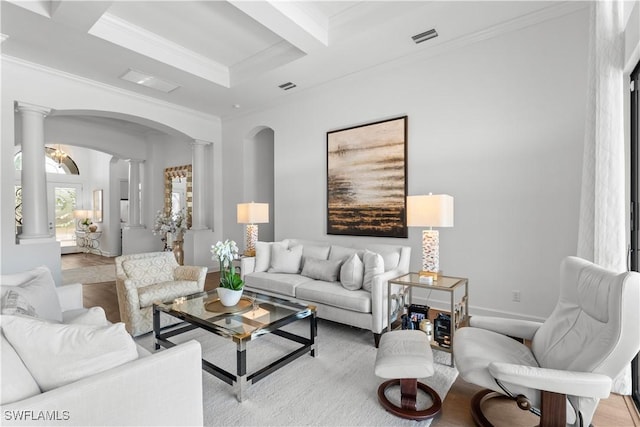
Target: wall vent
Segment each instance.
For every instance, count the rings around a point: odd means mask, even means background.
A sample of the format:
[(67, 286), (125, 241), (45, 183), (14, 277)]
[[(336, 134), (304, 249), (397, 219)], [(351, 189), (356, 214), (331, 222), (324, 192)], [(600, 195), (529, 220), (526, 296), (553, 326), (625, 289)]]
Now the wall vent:
[(280, 85), (278, 87), (284, 90), (289, 90), (296, 87), (296, 85), (295, 84), (291, 82), (287, 82)]
[(425, 32), (412, 36), (413, 41), (417, 44), (418, 44), (427, 40), (437, 37), (438, 35), (437, 31), (434, 29), (432, 29)]

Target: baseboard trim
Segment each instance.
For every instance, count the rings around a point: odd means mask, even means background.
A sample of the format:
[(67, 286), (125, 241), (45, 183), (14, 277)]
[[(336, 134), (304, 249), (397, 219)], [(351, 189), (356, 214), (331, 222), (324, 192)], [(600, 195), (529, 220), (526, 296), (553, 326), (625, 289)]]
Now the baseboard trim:
[[(476, 306), (469, 304), (469, 313), (472, 317), (473, 315), (484, 316), (492, 316), (539, 322), (544, 322), (546, 318), (500, 310)], [(450, 302), (448, 301), (429, 299), (428, 301), (425, 297), (415, 296), (413, 298), (413, 302), (417, 304), (427, 305), (435, 309), (446, 311), (450, 311)]]

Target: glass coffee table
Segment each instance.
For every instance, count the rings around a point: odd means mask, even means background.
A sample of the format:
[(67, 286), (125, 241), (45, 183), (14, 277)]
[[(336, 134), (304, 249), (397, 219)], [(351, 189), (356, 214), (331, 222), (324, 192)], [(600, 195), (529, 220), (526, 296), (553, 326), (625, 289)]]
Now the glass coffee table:
[[(316, 343), (317, 329), (316, 308), (245, 290), (239, 303), (232, 307), (224, 307), (217, 296), (217, 292), (213, 290), (179, 298), (171, 302), (153, 304), (153, 319), (156, 351), (161, 346), (167, 348), (175, 346), (169, 338), (197, 328), (203, 329), (217, 335), (233, 340), (236, 344), (236, 374), (231, 373), (215, 365), (212, 361), (202, 360), (204, 370), (233, 386), (238, 400), (242, 401), (244, 392), (247, 386), (256, 382), (308, 352), (315, 358), (317, 352)], [(300, 344), (301, 346), (272, 363), (252, 373), (247, 373), (247, 343), (267, 334), (273, 334)], [(303, 337), (281, 329), (284, 325), (309, 318), (309, 337)], [(162, 313), (178, 318), (186, 322), (177, 326), (161, 328), (160, 317)]]

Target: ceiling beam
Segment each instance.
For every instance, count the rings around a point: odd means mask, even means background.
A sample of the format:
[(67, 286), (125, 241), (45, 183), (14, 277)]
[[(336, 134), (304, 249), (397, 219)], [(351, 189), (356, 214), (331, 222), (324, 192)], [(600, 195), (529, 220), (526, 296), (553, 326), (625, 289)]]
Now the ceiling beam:
[(84, 1), (64, 0), (51, 0), (51, 19), (57, 22), (79, 30), (86, 33), (101, 17), (107, 11), (111, 5), (113, 1), (94, 1), (88, 2)]
[(306, 53), (328, 46), (329, 42), (328, 27), (328, 20), (313, 14), (310, 10), (305, 10), (302, 3), (292, 2), (281, 2), (269, 0), (259, 2), (255, 1), (249, 2), (241, 0), (229, 0), (228, 2), (270, 30), (301, 50)]

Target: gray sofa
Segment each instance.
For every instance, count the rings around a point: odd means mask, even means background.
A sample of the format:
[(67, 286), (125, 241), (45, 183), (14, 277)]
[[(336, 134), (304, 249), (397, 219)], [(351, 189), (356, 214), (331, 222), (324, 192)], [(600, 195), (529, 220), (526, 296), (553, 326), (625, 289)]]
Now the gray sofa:
[[(382, 332), (387, 325), (388, 313), (387, 299), (388, 295), (387, 281), (409, 272), (411, 248), (407, 246), (386, 244), (367, 245), (366, 247), (348, 247), (340, 245), (333, 245), (327, 242), (292, 239), (287, 239), (280, 242), (256, 242), (256, 257), (245, 257), (241, 259), (241, 274), (245, 282), (245, 289), (317, 306), (318, 318), (325, 319), (373, 331), (376, 346)], [(353, 279), (354, 271), (358, 271), (361, 262), (363, 273), (363, 288), (358, 288)], [(296, 257), (301, 254), (299, 264), (296, 265)], [(353, 259), (354, 253), (358, 259)]]

